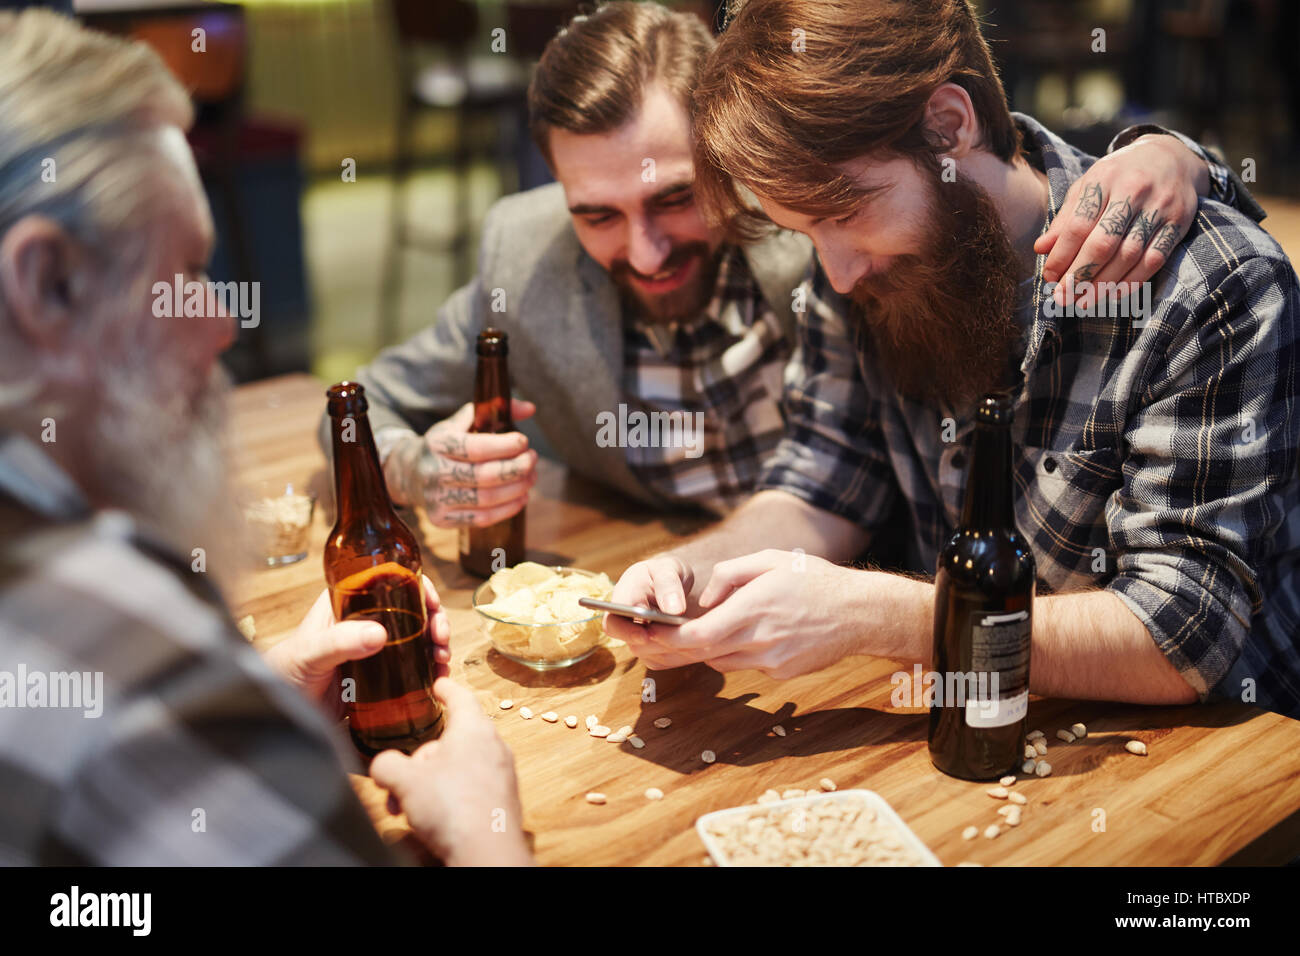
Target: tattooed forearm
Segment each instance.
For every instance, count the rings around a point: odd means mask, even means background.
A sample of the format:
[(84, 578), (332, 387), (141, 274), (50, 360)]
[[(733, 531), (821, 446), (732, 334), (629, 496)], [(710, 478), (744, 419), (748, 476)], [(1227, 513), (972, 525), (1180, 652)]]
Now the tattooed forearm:
[(1138, 214), (1129, 231), (1129, 236), (1135, 238), (1144, 246), (1148, 243), (1160, 225), (1160, 219), (1157, 214), (1143, 211)]
[(1132, 214), (1131, 204), (1127, 198), (1110, 203), (1100, 223), (1101, 228), (1109, 235), (1118, 236), (1125, 234)]
[(1090, 220), (1096, 219), (1101, 209), (1102, 197), (1102, 190), (1099, 183), (1091, 183), (1085, 187), (1074, 212), (1076, 216)]
[(1159, 231), (1155, 239), (1154, 248), (1159, 252), (1165, 255), (1169, 254), (1176, 242), (1179, 232), (1179, 227), (1177, 223), (1167, 223)]

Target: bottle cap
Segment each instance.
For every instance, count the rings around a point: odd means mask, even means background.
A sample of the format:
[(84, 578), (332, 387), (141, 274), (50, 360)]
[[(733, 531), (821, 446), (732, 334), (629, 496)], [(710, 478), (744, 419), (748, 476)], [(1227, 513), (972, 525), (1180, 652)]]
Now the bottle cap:
[(1013, 418), (1013, 408), (1014, 404), (1011, 396), (1003, 392), (991, 392), (985, 394), (980, 400), (976, 409), (976, 423), (997, 426), (1009, 426)]
[(492, 328), (487, 328), (480, 332), (477, 339), (477, 354), (482, 356), (508, 355), (508, 336), (506, 332)]

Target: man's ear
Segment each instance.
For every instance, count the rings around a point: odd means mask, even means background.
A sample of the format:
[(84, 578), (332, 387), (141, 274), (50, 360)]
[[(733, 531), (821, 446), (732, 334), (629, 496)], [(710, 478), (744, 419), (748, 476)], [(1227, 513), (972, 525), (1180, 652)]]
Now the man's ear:
[(978, 145), (980, 137), (978, 120), (973, 104), (967, 91), (956, 83), (949, 82), (941, 85), (933, 92), (926, 105), (925, 128), (937, 144), (944, 144), (944, 154), (960, 160)]
[(78, 275), (84, 255), (78, 244), (60, 224), (44, 216), (32, 215), (23, 218), (8, 230), (0, 241), (0, 293), (4, 299), (5, 309), (19, 335), (33, 345), (57, 349), (62, 343), (84, 303), (78, 303), (85, 276)]

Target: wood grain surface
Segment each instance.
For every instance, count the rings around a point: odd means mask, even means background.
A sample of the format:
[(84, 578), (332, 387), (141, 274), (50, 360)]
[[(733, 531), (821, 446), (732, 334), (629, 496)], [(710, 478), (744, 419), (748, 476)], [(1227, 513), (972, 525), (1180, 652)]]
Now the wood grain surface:
[[(923, 709), (891, 707), (892, 673), (912, 668), (881, 659), (850, 658), (827, 670), (780, 683), (754, 671), (723, 675), (701, 665), (659, 677), (656, 702), (642, 702), (643, 666), (622, 646), (601, 648), (585, 661), (561, 672), (537, 673), (496, 654), (479, 630), (469, 600), (477, 581), (458, 570), (455, 532), (433, 528), (420, 517), (426, 570), (449, 610), (453, 633), (451, 676), (473, 689), (515, 754), (526, 824), (539, 863), (553, 865), (697, 865), (706, 858), (693, 824), (703, 813), (751, 802), (766, 789), (809, 788), (828, 776), (840, 787), (878, 791), (946, 865), (969, 861), (992, 865), (1199, 865), (1284, 862), (1300, 856), (1300, 722), (1241, 705), (1153, 707), (1033, 698), (1029, 724), (1046, 732), (1053, 774), (1046, 778), (1020, 778), (1014, 786), (1028, 798), (1022, 824), (993, 839), (962, 840), (962, 829), (1001, 821), (987, 785), (951, 779), (931, 767), (926, 744), (927, 718)], [(332, 521), (330, 482), (316, 438), (325, 385), (306, 376), (286, 376), (237, 389), (233, 425), (238, 482), (273, 478), (321, 490), (308, 559), (289, 567), (245, 572), (233, 585), (232, 604), (237, 616), (253, 614), (260, 647), (268, 647), (296, 625), (323, 587), (322, 543)], [(654, 515), (544, 459), (528, 519), (528, 558), (619, 575), (627, 565), (703, 527), (699, 518)], [(404, 836), (405, 820), (388, 815), (384, 793), (359, 774), (353, 782), (382, 834), (391, 841)], [(588, 736), (581, 722), (590, 714), (612, 729), (631, 724), (647, 746), (639, 750)], [(579, 717), (577, 729), (519, 716), (523, 706)], [(1088, 726), (1088, 737), (1067, 746), (1054, 735), (1078, 720)], [(1137, 757), (1123, 750), (1127, 739), (1144, 740), (1150, 755)], [(585, 793), (605, 792), (607, 804), (589, 805)], [(647, 787), (662, 789), (664, 800), (646, 800)], [(666, 731), (652, 726), (660, 715), (673, 719)], [(717, 761), (706, 765), (699, 755), (709, 748)], [(516, 702), (510, 711), (497, 707), (503, 697)]]

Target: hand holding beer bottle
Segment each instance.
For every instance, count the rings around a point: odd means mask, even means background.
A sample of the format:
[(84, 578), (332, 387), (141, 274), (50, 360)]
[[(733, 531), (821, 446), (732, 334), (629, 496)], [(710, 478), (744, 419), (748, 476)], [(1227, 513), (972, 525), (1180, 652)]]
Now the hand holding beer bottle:
[(342, 664), (350, 732), (359, 750), (371, 756), (388, 747), (410, 752), (441, 731), (442, 711), (431, 690), (436, 671), (434, 644), (429, 638), (418, 541), (395, 513), (384, 483), (368, 418), (363, 387), (346, 381), (331, 387), (327, 393), (333, 440), (337, 520), (325, 544), (324, 567), (336, 621), (371, 620), (384, 626), (388, 641), (375, 656)]
[[(525, 507), (529, 491), (536, 482), (537, 452), (529, 448), (527, 437), (514, 429), (500, 434), (475, 433), (475, 405), (468, 402), (453, 415), (433, 425), (423, 436), (411, 432), (389, 447), (383, 460), (384, 475), (395, 503), (410, 506), (422, 505), (431, 523), (439, 527), (489, 526), (514, 516)], [(512, 398), (510, 414), (513, 421), (529, 418), (536, 411), (533, 403)]]

